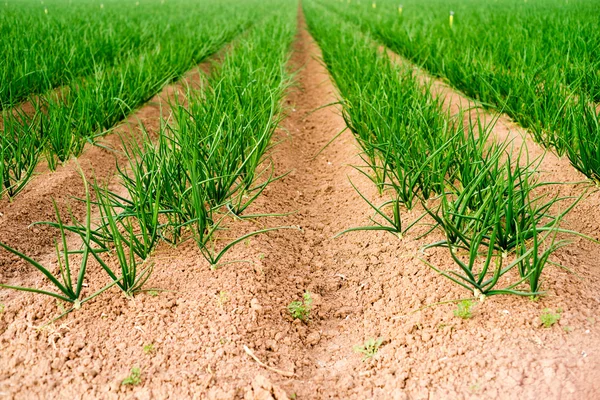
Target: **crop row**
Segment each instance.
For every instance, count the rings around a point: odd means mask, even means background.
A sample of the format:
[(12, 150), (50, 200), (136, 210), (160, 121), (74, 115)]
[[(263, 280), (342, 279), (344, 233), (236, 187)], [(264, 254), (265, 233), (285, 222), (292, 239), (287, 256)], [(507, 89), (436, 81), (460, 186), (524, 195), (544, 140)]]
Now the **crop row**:
[(118, 63), (120, 59), (135, 51), (141, 52), (140, 47), (153, 47), (170, 22), (168, 18), (151, 18), (158, 10), (138, 9), (134, 12), (122, 8), (131, 8), (134, 4), (115, 7), (115, 2), (107, 2), (101, 9), (99, 3), (54, 1), (40, 2), (12, 0), (3, 4), (0, 20), (3, 40), (0, 44), (0, 109), (14, 106), (31, 94), (37, 94), (61, 85), (67, 85), (74, 78), (92, 74), (95, 69), (108, 67)]
[[(75, 309), (111, 286), (118, 285), (128, 297), (140, 290), (153, 270), (152, 253), (159, 242), (176, 245), (193, 238), (211, 267), (216, 267), (230, 248), (248, 237), (277, 228), (272, 228), (251, 232), (224, 244), (218, 235), (232, 221), (259, 216), (245, 214), (248, 207), (276, 177), (268, 161), (271, 138), (282, 116), (282, 101), (291, 80), (286, 66), (295, 29), (294, 7), (276, 7), (262, 22), (237, 40), (220, 65), (216, 66), (200, 87), (188, 87), (184, 102), (172, 99), (173, 118), (163, 122), (157, 140), (145, 136), (140, 144), (133, 142), (126, 145), (129, 163), (119, 166), (120, 188), (111, 190), (94, 182), (86, 183), (86, 218), (81, 222), (70, 214), (70, 222), (64, 220), (57, 209), (57, 222), (46, 222), (58, 230), (61, 240), (56, 248), (59, 268), (58, 274), (5, 244), (0, 245), (33, 265), (52, 282), (53, 290), (5, 285), (0, 286), (48, 295), (72, 304)], [(109, 284), (90, 294), (83, 287), (88, 263), (94, 259), (110, 277)], [(69, 231), (79, 237), (82, 244), (80, 248), (68, 248), (67, 238)], [(75, 256), (81, 263), (79, 269), (71, 268)], [(290, 5), (285, 1), (269, 3), (277, 6)]]
[[(149, 29), (155, 31), (155, 40), (146, 43), (136, 51), (131, 51), (123, 55), (115, 65), (95, 64), (90, 75), (73, 78), (67, 86), (45, 92), (31, 99), (35, 112), (27, 111), (18, 107), (3, 112), (3, 131), (0, 137), (1, 177), (0, 194), (4, 193), (12, 198), (23, 189), (31, 177), (40, 158), (45, 157), (51, 170), (72, 157), (80, 155), (85, 144), (93, 142), (138, 107), (147, 101), (169, 82), (181, 76), (191, 68), (219, 49), (234, 37), (253, 23), (263, 6), (249, 2), (241, 6), (231, 3), (224, 3), (216, 8), (207, 3), (185, 10), (180, 10), (179, 18), (170, 17), (163, 20), (164, 27), (150, 23)], [(64, 52), (73, 50), (67, 47), (56, 57), (65, 57)], [(203, 24), (196, 22), (201, 16)], [(144, 14), (147, 19), (152, 15)]]
[[(513, 149), (510, 143), (497, 143), (489, 136), (494, 124), (484, 125), (478, 118), (472, 119), (464, 126), (462, 116), (452, 117), (444, 109), (441, 100), (433, 96), (427, 86), (423, 85), (409, 68), (395, 65), (369, 35), (356, 30), (356, 26), (319, 4), (317, 0), (310, 0), (303, 3), (309, 27), (321, 47), (324, 60), (340, 92), (344, 118), (360, 143), (366, 167), (360, 170), (372, 180), (387, 199), (379, 206), (362, 195), (374, 211), (373, 225), (346, 230), (383, 230), (401, 237), (428, 215), (433, 226), (425, 236), (434, 230), (441, 231), (446, 239), (426, 245), (423, 250), (435, 247), (447, 248), (457, 267), (448, 271), (429, 265), (456, 283), (479, 295), (509, 294), (536, 295), (541, 294), (540, 277), (552, 253), (567, 242), (556, 240), (562, 218), (579, 199), (565, 199), (544, 194), (545, 183), (540, 181), (536, 169), (536, 162), (527, 162), (527, 149)], [(426, 209), (421, 217), (409, 212), (419, 203)]]
[(359, 26), (394, 51), (421, 66), (434, 75), (445, 78), (454, 86), (469, 96), (506, 113), (533, 133), (537, 141), (554, 150), (560, 155), (566, 154), (575, 167), (593, 181), (600, 182), (600, 127), (597, 104), (600, 100), (600, 35), (595, 2), (554, 0), (527, 2), (508, 0), (483, 4), (477, 1), (449, 2), (434, 0), (425, 2), (407, 1), (399, 7), (397, 2), (389, 0), (369, 1), (347, 1), (321, 0), (321, 4)]
[(4, 3), (0, 15), (0, 30), (3, 40), (0, 44), (0, 109), (9, 108), (18, 104), (29, 96), (41, 93), (58, 86), (68, 85), (74, 79), (91, 75), (98, 70), (117, 65), (128, 58), (148, 52), (170, 41), (171, 35), (180, 35), (181, 26), (188, 28), (194, 19), (201, 18), (203, 22), (208, 22), (216, 15), (231, 15), (247, 9), (226, 1), (214, 4), (205, 1), (191, 5), (187, 0), (150, 0), (140, 1), (94, 0), (81, 1), (51, 0), (42, 1), (20, 0), (11, 0)]

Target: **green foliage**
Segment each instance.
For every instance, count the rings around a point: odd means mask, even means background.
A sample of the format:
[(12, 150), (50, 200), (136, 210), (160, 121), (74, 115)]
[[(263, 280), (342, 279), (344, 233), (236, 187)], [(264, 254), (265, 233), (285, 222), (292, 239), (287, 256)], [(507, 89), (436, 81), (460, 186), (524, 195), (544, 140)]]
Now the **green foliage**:
[(420, 218), (404, 224), (403, 215), (406, 210), (412, 210), (421, 199), (426, 200), (443, 193), (446, 183), (446, 176), (455, 163), (453, 147), (459, 138), (459, 129), (447, 119), (439, 99), (433, 97), (424, 85), (419, 82), (412, 71), (395, 66), (386, 55), (381, 53), (373, 39), (357, 31), (355, 27), (342, 21), (338, 16), (311, 2), (306, 2), (304, 6), (309, 27), (323, 51), (323, 58), (340, 92), (344, 118), (360, 144), (362, 152), (361, 156), (367, 166), (357, 166), (360, 172), (369, 178), (388, 199), (381, 204), (375, 204), (360, 194), (373, 210), (376, 218), (371, 218), (374, 225), (350, 229), (344, 232), (359, 230), (383, 230), (402, 237)]
[[(480, 159), (478, 170), (467, 180), (463, 180), (462, 185), (444, 193), (437, 208), (426, 206), (426, 210), (445, 234), (446, 240), (434, 243), (426, 247), (447, 247), (453, 260), (461, 269), (457, 272), (436, 270), (455, 282), (470, 290), (476, 290), (486, 295), (505, 293), (529, 295), (540, 293), (540, 276), (551, 254), (568, 242), (555, 240), (556, 234), (560, 232), (577, 234), (560, 228), (560, 223), (565, 215), (577, 204), (581, 197), (572, 200), (562, 211), (553, 213), (558, 205), (571, 199), (538, 194), (541, 188), (549, 184), (538, 182), (534, 163), (523, 167), (518, 160), (512, 162), (510, 157), (504, 156), (506, 161), (500, 161), (503, 154), (500, 146), (493, 156)], [(496, 287), (500, 279), (515, 269), (520, 273), (503, 288)], [(514, 289), (524, 282), (529, 283), (529, 291)], [(462, 257), (460, 253), (467, 253), (467, 257)], [(508, 254), (514, 254), (511, 259)]]
[(457, 307), (454, 311), (453, 309), (453, 314), (457, 317), (464, 319), (468, 319), (472, 318), (472, 309), (474, 304), (472, 300), (464, 300), (457, 303)]
[(125, 378), (121, 383), (123, 385), (130, 385), (135, 386), (140, 384), (141, 382), (141, 371), (139, 367), (132, 367), (130, 373), (130, 375)]
[[(281, 102), (291, 80), (284, 67), (288, 59), (295, 25), (294, 14), (288, 10), (266, 18), (260, 26), (250, 31), (225, 57), (221, 65), (215, 66), (209, 78), (198, 88), (187, 88), (185, 105), (176, 98), (172, 105), (173, 119), (163, 125), (155, 145), (147, 137), (140, 147), (128, 146), (129, 168), (120, 169), (121, 178), (129, 194), (128, 199), (113, 193), (108, 193), (113, 208), (123, 210), (115, 218), (120, 224), (132, 218), (136, 224), (135, 232), (142, 232), (132, 247), (143, 260), (161, 238), (175, 245), (186, 237), (192, 236), (205, 257), (214, 269), (229, 249), (255, 235), (279, 228), (268, 228), (248, 233), (222, 246), (217, 246), (217, 233), (226, 228), (224, 224), (228, 216), (239, 218), (259, 217), (241, 215), (263, 191), (266, 186), (278, 178), (273, 176), (270, 166), (265, 163), (272, 135), (282, 116)], [(170, 182), (167, 188), (163, 182)]]
[(271, 3), (265, 4), (255, 0), (239, 4), (227, 2), (216, 5), (207, 1), (192, 4), (187, 0), (171, 0), (165, 5), (155, 2), (139, 7), (114, 0), (108, 0), (100, 13), (96, 1), (83, 1), (75, 5), (70, 1), (58, 0), (49, 5), (50, 11), (47, 15), (39, 12), (39, 6), (23, 3), (17, 8), (7, 7), (0, 16), (4, 39), (0, 45), (0, 59), (7, 61), (0, 65), (0, 107), (10, 111), (2, 113), (5, 133), (0, 136), (2, 192), (6, 191), (12, 198), (26, 185), (41, 154), (45, 154), (50, 169), (54, 170), (61, 163), (80, 155), (86, 143), (92, 143), (160, 91), (164, 85), (176, 79), (215, 52), (262, 16), (265, 11), (271, 12)]
[(143, 352), (146, 354), (151, 354), (155, 352), (156, 351), (155, 347), (153, 343), (151, 343), (143, 346)]
[[(73, 308), (79, 308), (81, 304), (89, 299), (81, 299), (82, 290), (85, 277), (87, 264), (91, 251), (90, 247), (85, 246), (81, 259), (81, 264), (77, 273), (76, 280), (73, 281), (74, 272), (71, 267), (71, 258), (74, 253), (68, 249), (66, 230), (64, 225), (57, 205), (53, 201), (57, 223), (53, 224), (59, 231), (61, 240), (60, 243), (55, 241), (55, 247), (59, 272), (57, 277), (48, 269), (30, 257), (11, 247), (4, 243), (0, 242), (0, 247), (15, 255), (35, 268), (41, 273), (53, 284), (57, 291), (53, 292), (35, 288), (0, 284), (0, 287), (36, 293), (50, 296), (63, 301), (73, 304)], [(91, 233), (91, 225), (90, 194), (86, 183), (87, 217), (84, 225), (82, 225), (82, 231), (81, 235), (89, 240)], [(72, 220), (75, 221), (75, 217), (71, 216)]]
[[(218, 233), (229, 219), (256, 218), (261, 215), (241, 215), (274, 179), (272, 163), (266, 162), (272, 136), (283, 116), (282, 101), (292, 79), (286, 68), (295, 29), (295, 7), (274, 9), (267, 3), (253, 9), (250, 3), (214, 5), (202, 4), (199, 8), (208, 7), (200, 25), (192, 18), (195, 11), (180, 9), (186, 22), (173, 26), (174, 32), (160, 32), (168, 43), (127, 58), (113, 68), (95, 70), (93, 76), (74, 79), (69, 87), (38, 98), (36, 118), (6, 119), (4, 123), (9, 135), (0, 135), (1, 153), (4, 161), (0, 168), (4, 190), (12, 197), (21, 189), (35, 163), (14, 156), (21, 151), (16, 145), (28, 144), (29, 137), (19, 138), (18, 124), (30, 126), (32, 132), (43, 132), (50, 167), (68, 159), (90, 136), (81, 141), (73, 136), (79, 123), (89, 124), (81, 131), (88, 135), (108, 129), (138, 105), (146, 101), (165, 84), (216, 51), (260, 15), (265, 18), (236, 42), (202, 85), (187, 89), (185, 105), (176, 98), (172, 103), (173, 119), (163, 122), (157, 139), (144, 134), (139, 143), (122, 141), (128, 164), (117, 166), (123, 190), (116, 190), (94, 183), (90, 191), (84, 177), (86, 217), (83, 223), (70, 213), (70, 225), (64, 223), (56, 206), (56, 222), (42, 222), (59, 230), (62, 239), (56, 246), (59, 270), (57, 277), (47, 268), (10, 246), (0, 243), (1, 247), (34, 266), (57, 288), (56, 292), (0, 284), (4, 287), (48, 295), (72, 304), (74, 309), (115, 284), (129, 297), (141, 290), (153, 271), (152, 252), (161, 239), (175, 245), (191, 237), (196, 240), (202, 253), (214, 268), (232, 246), (255, 235), (281, 228), (268, 228), (248, 233), (222, 246), (218, 244)], [(107, 286), (86, 298), (81, 297), (88, 259), (94, 259), (112, 280)], [(79, 249), (67, 249), (67, 233), (75, 233), (82, 241)], [(72, 258), (81, 256), (77, 279), (73, 281)], [(53, 134), (51, 121), (60, 121), (60, 128)], [(100, 215), (96, 224), (91, 223), (93, 215)], [(22, 154), (35, 154), (27, 148)], [(18, 113), (3, 113), (16, 118)]]
[[(86, 213), (85, 222), (81, 224), (70, 211), (71, 225), (65, 225), (57, 206), (54, 202), (55, 213), (57, 222), (45, 222), (41, 223), (55, 227), (60, 233), (60, 244), (55, 241), (55, 247), (59, 272), (58, 276), (53, 275), (50, 270), (28, 256), (1, 242), (0, 247), (14, 254), (34, 267), (44, 275), (58, 291), (54, 292), (33, 288), (0, 284), (1, 287), (47, 295), (72, 304), (72, 309), (77, 309), (84, 303), (92, 299), (114, 285), (119, 286), (128, 297), (140, 290), (152, 272), (152, 264), (140, 271), (131, 243), (135, 235), (131, 227), (124, 231), (120, 231), (116, 225), (115, 218), (112, 214), (113, 209), (104, 204), (102, 198), (102, 192), (95, 186), (96, 194), (99, 200), (101, 215), (106, 216), (105, 212), (110, 213), (107, 218), (112, 240), (112, 247), (95, 247), (97, 233), (92, 227), (92, 202), (87, 180), (82, 176), (84, 182)], [(89, 296), (82, 298), (83, 283), (86, 279), (86, 272), (89, 258), (94, 258), (111, 278), (111, 283)], [(67, 245), (67, 232), (73, 232), (79, 235), (82, 243), (82, 250), (69, 249)], [(112, 263), (101, 256), (105, 253), (114, 253), (121, 270), (121, 277), (111, 267)], [(80, 255), (80, 266), (74, 282), (71, 259), (76, 255)]]
[(308, 321), (312, 307), (313, 300), (310, 292), (306, 291), (303, 295), (303, 299), (300, 301), (292, 301), (288, 306), (288, 310), (293, 318), (306, 322)]
[[(600, 132), (596, 105), (600, 100), (600, 58), (597, 48), (599, 36), (594, 10), (595, 5), (589, 2), (552, 0), (542, 2), (510, 0), (483, 3), (473, 0), (450, 3), (443, 0), (409, 1), (403, 4), (402, 18), (398, 18), (396, 0), (380, 0), (375, 10), (362, 3), (347, 4), (331, 0), (315, 0), (325, 9), (353, 23), (391, 49), (436, 76), (441, 77), (468, 96), (507, 114), (524, 127), (529, 129), (540, 143), (568, 156), (574, 166), (589, 178), (598, 182), (600, 174)], [(455, 23), (450, 27), (447, 19), (450, 9), (454, 12)]]
[[(451, 117), (441, 99), (434, 96), (409, 67), (397, 66), (379, 47), (376, 39), (398, 51), (386, 34), (388, 20), (393, 20), (394, 28), (400, 37), (407, 34), (402, 29), (406, 15), (401, 20), (389, 13), (389, 3), (374, 11), (365, 5), (347, 5), (324, 0), (311, 0), (303, 3), (309, 27), (322, 49), (324, 61), (339, 90), (345, 120), (359, 142), (366, 167), (356, 167), (376, 184), (381, 194), (389, 199), (377, 205), (358, 192), (373, 210), (372, 225), (347, 229), (339, 234), (360, 230), (382, 230), (401, 237), (423, 218), (407, 212), (420, 202), (435, 225), (423, 237), (436, 228), (444, 233), (446, 239), (425, 246), (424, 250), (435, 247), (446, 247), (457, 268), (442, 270), (428, 263), (433, 269), (467, 289), (487, 296), (498, 294), (541, 295), (540, 277), (553, 252), (569, 242), (555, 239), (559, 233), (580, 234), (560, 228), (563, 217), (583, 198), (563, 198), (544, 194), (549, 183), (539, 181), (537, 168), (541, 160), (528, 161), (526, 148), (515, 149), (510, 142), (499, 143), (491, 139), (491, 133), (496, 121), (485, 122), (471, 112), (467, 119), (461, 112)], [(453, 34), (445, 26), (444, 35)], [(438, 32), (434, 31), (431, 36), (438, 39)], [(410, 41), (407, 45), (422, 46)], [(404, 221), (410, 215), (412, 220)]]
[(559, 321), (561, 317), (562, 311), (561, 309), (557, 309), (556, 313), (553, 312), (549, 309), (544, 309), (541, 315), (540, 314), (540, 319), (542, 323), (545, 328), (549, 328), (551, 327)]
[(9, 113), (4, 113), (1, 117), (4, 123), (3, 130), (0, 134), (0, 199), (5, 194), (11, 199), (15, 197), (26, 185), (33, 175), (36, 166), (40, 157), (44, 140), (37, 135), (36, 127), (39, 117), (38, 115), (29, 116), (22, 112), (16, 111), (13, 119), (7, 117)]
[(362, 360), (364, 362), (374, 357), (383, 343), (383, 338), (374, 339), (376, 338), (370, 338), (362, 344), (354, 346), (354, 351), (363, 355)]

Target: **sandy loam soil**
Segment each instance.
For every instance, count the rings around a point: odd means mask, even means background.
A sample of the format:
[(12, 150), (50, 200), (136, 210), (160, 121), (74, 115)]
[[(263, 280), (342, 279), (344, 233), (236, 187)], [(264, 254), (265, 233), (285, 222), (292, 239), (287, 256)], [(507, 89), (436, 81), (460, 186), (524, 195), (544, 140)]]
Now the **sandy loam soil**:
[[(382, 203), (373, 185), (351, 165), (361, 165), (358, 145), (348, 130), (318, 156), (314, 157), (346, 125), (334, 106), (313, 111), (336, 100), (336, 93), (301, 16), (290, 68), (299, 69), (297, 85), (287, 97), (289, 115), (277, 135), (280, 142), (271, 156), (279, 173), (292, 172), (269, 187), (250, 212), (295, 212), (285, 217), (234, 224), (231, 237), (264, 226), (298, 226), (252, 238), (234, 249), (226, 258), (250, 262), (227, 264), (212, 272), (192, 241), (175, 248), (161, 244), (154, 255), (155, 271), (146, 287), (164, 289), (156, 293), (145, 292), (130, 300), (114, 289), (46, 328), (36, 329), (60, 311), (55, 302), (31, 294), (0, 290), (0, 302), (5, 305), (0, 321), (0, 398), (87, 398), (330, 399), (499, 399), (594, 399), (600, 397), (599, 261), (600, 247), (581, 240), (558, 252), (555, 258), (574, 272), (548, 266), (543, 283), (549, 294), (538, 301), (507, 296), (492, 297), (475, 307), (473, 319), (463, 320), (453, 316), (454, 304), (423, 306), (472, 296), (427, 267), (420, 258), (447, 269), (452, 265), (444, 251), (420, 254), (420, 247), (441, 237), (437, 233), (416, 241), (427, 228), (422, 226), (403, 239), (384, 233), (352, 233), (333, 239), (338, 231), (368, 223), (369, 208), (351, 186), (350, 180), (371, 200)], [(81, 194), (76, 184), (79, 178), (69, 165), (54, 174), (44, 172), (13, 204), (1, 203), (2, 223), (0, 241), (8, 237), (21, 248), (52, 261), (51, 244), (51, 231), (19, 233), (33, 220), (49, 218), (50, 205), (37, 199)], [(580, 204), (568, 219), (568, 227), (598, 236), (597, 194)], [(12, 263), (2, 252), (2, 281), (44, 286), (40, 276)], [(104, 177), (114, 172), (114, 155), (102, 157), (102, 149), (89, 148), (79, 161)], [(314, 306), (309, 322), (292, 321), (286, 307), (308, 290), (313, 294)], [(581, 180), (566, 162), (548, 155), (543, 166), (556, 181)], [(365, 362), (352, 348), (373, 337), (384, 341), (376, 356)], [(543, 328), (538, 317), (544, 308), (563, 309), (562, 318), (553, 328)], [(88, 294), (107, 281), (100, 268), (90, 268)], [(141, 367), (141, 385), (120, 385), (133, 366)], [(147, 122), (158, 121), (160, 110), (149, 111)], [(259, 365), (244, 349), (245, 345), (255, 357), (270, 368)], [(71, 177), (60, 184), (51, 184), (63, 174)], [(541, 150), (533, 144), (529, 145), (532, 155)], [(508, 134), (519, 136), (512, 124)], [(582, 188), (567, 186), (576, 195)], [(417, 209), (407, 219), (420, 215)]]

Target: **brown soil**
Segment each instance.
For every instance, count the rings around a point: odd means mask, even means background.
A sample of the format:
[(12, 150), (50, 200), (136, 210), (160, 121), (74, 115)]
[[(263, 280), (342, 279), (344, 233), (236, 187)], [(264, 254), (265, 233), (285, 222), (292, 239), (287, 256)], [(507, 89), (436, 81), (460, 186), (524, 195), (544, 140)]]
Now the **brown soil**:
[[(293, 172), (270, 186), (251, 212), (296, 212), (285, 217), (264, 221), (267, 226), (286, 225), (300, 228), (267, 233), (238, 246), (226, 258), (250, 262), (227, 264), (212, 272), (192, 241), (174, 249), (162, 244), (154, 254), (155, 271), (147, 286), (167, 289), (156, 296), (144, 292), (131, 301), (114, 289), (45, 329), (36, 329), (59, 311), (54, 301), (29, 294), (0, 291), (0, 300), (6, 307), (0, 319), (0, 392), (10, 398), (140, 398), (279, 399), (296, 396), (301, 399), (342, 398), (377, 399), (514, 398), (594, 399), (600, 395), (600, 346), (597, 247), (581, 240), (557, 253), (557, 259), (575, 273), (548, 266), (543, 283), (549, 294), (537, 302), (509, 296), (495, 296), (476, 306), (473, 319), (463, 320), (453, 316), (454, 304), (442, 304), (417, 311), (425, 305), (471, 296), (424, 265), (420, 256), (441, 267), (451, 266), (445, 251), (422, 255), (419, 247), (440, 237), (435, 234), (419, 241), (414, 239), (428, 228), (422, 226), (402, 241), (390, 234), (359, 232), (332, 239), (333, 234), (350, 227), (368, 224), (369, 207), (352, 188), (349, 179), (369, 198), (381, 203), (373, 185), (350, 165), (360, 165), (359, 149), (351, 133), (346, 132), (316, 158), (312, 157), (345, 126), (338, 110), (331, 107), (312, 111), (336, 99), (334, 88), (318, 58), (320, 54), (301, 21), (291, 66), (300, 68), (297, 86), (288, 97), (289, 113), (278, 136), (283, 140), (272, 155), (278, 172)], [(306, 289), (314, 295), (314, 309), (307, 324), (292, 320), (286, 308), (291, 301), (300, 299)], [(568, 222), (587, 233), (599, 227), (587, 199)], [(65, 188), (37, 180), (25, 195), (33, 204), (39, 196), (61, 195)], [(375, 358), (363, 362), (353, 348), (372, 337), (385, 340)], [(564, 309), (560, 322), (551, 328), (540, 327), (539, 316), (543, 309)], [(133, 366), (140, 366), (142, 383), (136, 387), (120, 385)], [(88, 293), (107, 280), (98, 268), (90, 268)], [(13, 274), (26, 284), (44, 285), (36, 274)], [(14, 237), (14, 244), (27, 239), (31, 248), (43, 238), (52, 239), (47, 231), (36, 238)], [(26, 210), (37, 220), (51, 209), (47, 204)], [(231, 236), (255, 229), (251, 222), (236, 223)], [(567, 168), (558, 160), (543, 167), (568, 175)], [(109, 170), (115, 161), (112, 155), (92, 168)], [(18, 215), (25, 201), (14, 202), (11, 218)], [(271, 370), (260, 365), (244, 351), (245, 346)], [(143, 346), (153, 344), (153, 351), (144, 352)], [(69, 186), (80, 179), (74, 173)]]

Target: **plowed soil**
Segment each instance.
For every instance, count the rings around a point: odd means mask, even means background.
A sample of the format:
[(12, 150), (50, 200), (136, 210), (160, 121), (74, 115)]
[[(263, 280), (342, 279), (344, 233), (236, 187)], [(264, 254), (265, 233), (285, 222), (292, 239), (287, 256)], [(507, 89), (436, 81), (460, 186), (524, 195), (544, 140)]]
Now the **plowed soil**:
[[(153, 257), (156, 269), (146, 287), (164, 290), (140, 293), (132, 301), (113, 289), (48, 327), (37, 329), (61, 311), (57, 303), (28, 293), (1, 290), (0, 301), (5, 307), (0, 317), (0, 395), (7, 398), (90, 398), (327, 399), (464, 399), (501, 398), (594, 399), (600, 397), (600, 294), (600, 246), (579, 239), (556, 254), (556, 260), (572, 271), (548, 265), (543, 284), (548, 294), (537, 301), (509, 296), (494, 296), (476, 305), (472, 319), (463, 320), (454, 316), (455, 303), (435, 304), (473, 296), (432, 271), (421, 259), (446, 269), (453, 265), (444, 251), (419, 252), (423, 245), (441, 238), (436, 232), (424, 239), (416, 239), (429, 228), (421, 225), (403, 240), (387, 233), (352, 232), (333, 240), (334, 234), (351, 227), (369, 224), (370, 208), (352, 187), (351, 182), (368, 198), (377, 203), (383, 202), (372, 183), (352, 166), (362, 164), (359, 147), (349, 130), (320, 152), (346, 125), (337, 108), (323, 106), (336, 101), (336, 91), (319, 59), (320, 54), (301, 17), (290, 68), (298, 71), (297, 84), (288, 97), (288, 114), (276, 139), (281, 141), (271, 156), (278, 173), (292, 172), (267, 188), (250, 213), (292, 213), (287, 216), (260, 220), (261, 226), (296, 226), (255, 237), (235, 247), (226, 259), (247, 261), (225, 264), (213, 272), (191, 241), (176, 248), (161, 244)], [(1, 203), (0, 240), (7, 240), (51, 263), (52, 231), (33, 232), (26, 225), (52, 215), (48, 198), (79, 194), (76, 173), (59, 185), (50, 184), (64, 169), (54, 174), (45, 172), (13, 204)], [(597, 194), (582, 202), (568, 219), (568, 227), (598, 237)], [(46, 287), (38, 274), (15, 263), (2, 252), (2, 282)], [(307, 324), (291, 318), (286, 307), (291, 301), (300, 299), (305, 290), (313, 294), (314, 308)], [(564, 161), (549, 155), (542, 167), (557, 181), (581, 180)], [(114, 157), (96, 158), (97, 149), (88, 149), (82, 159), (94, 159), (93, 171), (108, 178), (114, 170)], [(352, 348), (370, 339), (383, 339), (375, 357), (365, 360)], [(559, 323), (550, 328), (542, 328), (539, 316), (545, 308), (563, 310)], [(90, 269), (88, 294), (107, 281), (98, 267)], [(141, 369), (141, 383), (135, 387), (120, 384), (134, 365)], [(232, 223), (231, 237), (256, 229), (257, 221)], [(565, 190), (581, 194), (582, 187), (567, 185)], [(148, 116), (158, 124), (159, 110)], [(405, 218), (416, 218), (422, 210), (416, 210)], [(244, 350), (244, 346), (261, 362), (262, 366)], [(530, 152), (541, 150), (531, 143)], [(38, 208), (31, 206), (42, 196)]]

